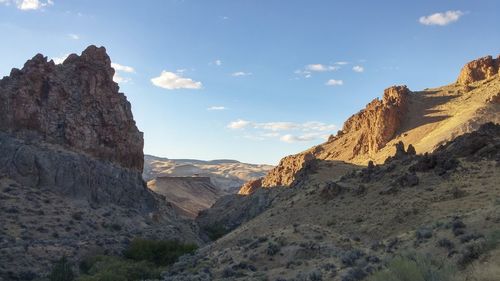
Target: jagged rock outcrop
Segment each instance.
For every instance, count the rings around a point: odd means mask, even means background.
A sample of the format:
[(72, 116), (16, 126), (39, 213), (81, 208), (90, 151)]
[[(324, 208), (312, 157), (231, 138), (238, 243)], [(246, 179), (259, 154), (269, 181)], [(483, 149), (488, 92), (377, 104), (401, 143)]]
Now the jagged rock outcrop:
[(466, 64), (462, 69), (457, 80), (457, 84), (466, 85), (478, 81), (491, 78), (495, 76), (499, 75), (500, 61), (500, 55), (496, 60), (491, 56), (487, 56), (482, 58), (472, 61)]
[(400, 126), (408, 107), (408, 97), (411, 92), (406, 86), (394, 86), (385, 90), (382, 100), (376, 99), (369, 103), (365, 109), (354, 115), (345, 122), (342, 130), (342, 134), (351, 134), (355, 132), (360, 133), (353, 151), (353, 155), (366, 154), (370, 155), (381, 149), (388, 141), (392, 139), (394, 135)]
[(22, 69), (12, 69), (11, 75), (0, 80), (0, 133), (1, 152), (0, 157), (0, 176), (5, 176), (30, 187), (48, 188), (63, 195), (86, 200), (93, 204), (114, 203), (123, 206), (149, 211), (155, 208), (153, 195), (148, 190), (141, 176), (143, 165), (143, 136), (136, 126), (131, 111), (131, 106), (112, 79), (114, 74), (110, 59), (104, 47), (89, 46), (80, 56), (72, 54), (61, 65), (56, 65), (40, 54), (27, 61)]
[(279, 186), (289, 186), (296, 180), (296, 176), (301, 170), (305, 168), (308, 162), (314, 159), (314, 155), (311, 153), (305, 153), (284, 157), (280, 162), (278, 166), (271, 170), (267, 176), (262, 179), (262, 186), (266, 187)]
[(111, 66), (111, 61), (104, 47), (89, 46), (80, 56), (73, 54), (58, 66), (39, 53), (27, 62), (22, 69), (12, 69), (11, 75), (0, 80), (0, 130), (22, 139), (37, 140), (62, 146), (72, 151), (83, 153), (104, 161), (110, 161), (126, 168), (141, 172), (143, 168), (143, 135), (136, 127), (131, 111), (131, 106), (113, 79), (114, 70)]
[[(384, 91), (383, 99), (375, 99), (367, 105), (365, 109), (352, 116), (345, 122), (342, 130), (336, 136), (332, 137), (323, 145), (318, 146), (302, 153), (285, 157), (280, 161), (279, 165), (270, 171), (267, 176), (263, 178), (260, 186), (258, 182), (254, 182), (244, 185), (240, 191), (240, 194), (250, 194), (259, 187), (290, 186), (294, 184), (307, 169), (311, 168), (315, 159), (324, 160), (349, 160), (358, 157), (364, 156), (369, 157), (380, 150), (383, 147), (394, 137), (401, 125), (408, 109), (408, 105), (411, 92), (406, 86), (392, 86)], [(336, 151), (329, 151), (323, 147), (328, 145), (335, 147)], [(346, 149), (342, 145), (346, 143), (353, 144)], [(336, 154), (345, 153), (341, 156)]]
[(21, 70), (13, 68), (11, 75), (0, 80), (0, 221), (3, 228), (0, 232), (0, 280), (44, 280), (56, 261), (65, 256), (73, 264), (78, 264), (82, 257), (99, 253), (120, 254), (134, 237), (164, 240), (175, 240), (199, 243), (197, 226), (179, 217), (177, 211), (164, 197), (149, 190), (142, 178), (143, 162), (143, 136), (136, 126), (131, 113), (131, 106), (112, 79), (114, 74), (110, 59), (103, 47), (90, 46), (80, 56), (72, 54), (59, 66), (40, 54), (27, 62)]
[(241, 187), (238, 193), (240, 195), (248, 195), (254, 192), (259, 188), (262, 186), (262, 178), (258, 178), (260, 179), (253, 180), (246, 183)]

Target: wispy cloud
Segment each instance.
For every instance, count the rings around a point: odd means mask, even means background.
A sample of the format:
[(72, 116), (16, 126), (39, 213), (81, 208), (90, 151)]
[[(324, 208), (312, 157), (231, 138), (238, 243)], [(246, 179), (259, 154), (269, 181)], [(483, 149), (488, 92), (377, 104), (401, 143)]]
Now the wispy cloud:
[(227, 108), (223, 106), (212, 106), (206, 109), (209, 111), (219, 111), (226, 110)]
[(427, 16), (423, 16), (419, 18), (419, 22), (424, 25), (435, 25), (444, 26), (457, 21), (464, 15), (464, 12), (463, 12), (459, 10), (454, 10), (456, 11), (448, 11), (441, 13), (435, 13)]
[(253, 73), (249, 72), (237, 71), (239, 72), (235, 72), (230, 75), (234, 77), (239, 77), (248, 76), (253, 75), (251, 74)]
[(80, 36), (76, 34), (71, 33), (67, 35), (69, 36), (68, 37), (74, 40), (79, 40), (80, 38)]
[(328, 124), (321, 122), (313, 121), (301, 123), (291, 122), (255, 122), (239, 119), (229, 123), (227, 127), (233, 130), (245, 131), (243, 137), (255, 140), (259, 140), (274, 139), (289, 143), (321, 140), (325, 140), (332, 133), (337, 130), (337, 126), (333, 124)]
[(221, 66), (222, 65), (222, 61), (219, 59), (218, 59), (214, 61), (214, 64), (217, 66)]
[(121, 83), (127, 83), (131, 81), (131, 78), (127, 77), (123, 77), (117, 72), (116, 72), (113, 77), (113, 81), (120, 84)]
[(129, 74), (131, 73), (135, 73), (135, 69), (133, 67), (124, 65), (117, 63), (112, 62), (111, 65), (115, 70), (115, 73), (113, 79), (116, 83), (121, 83), (121, 84), (129, 82), (133, 80), (129, 77), (124, 77), (123, 74), (125, 73)]
[(54, 2), (51, 0), (44, 1), (36, 0), (0, 0), (0, 4), (3, 4), (9, 6), (12, 4), (17, 8), (21, 10), (27, 11), (28, 10), (37, 10), (41, 9), (45, 7), (54, 5)]
[(168, 90), (185, 89), (202, 89), (202, 83), (189, 78), (182, 77), (181, 74), (176, 73), (164, 70), (159, 76), (151, 79), (152, 84), (158, 87), (163, 88)]
[(227, 127), (231, 129), (242, 129), (246, 127), (251, 124), (251, 122), (246, 120), (238, 119), (240, 120), (233, 121), (229, 123)]
[(117, 63), (111, 63), (111, 66), (117, 71), (129, 73), (135, 73), (135, 69), (133, 67), (129, 66), (122, 65)]
[(340, 67), (335, 65), (314, 64), (313, 64), (310, 64), (305, 67), (306, 70), (314, 72), (322, 72), (331, 71), (335, 71), (340, 69)]
[(357, 65), (355, 66), (351, 69), (355, 72), (359, 72), (358, 73), (364, 72), (364, 67), (362, 66)]
[(339, 86), (343, 85), (343, 80), (329, 79), (331, 80), (328, 80), (325, 84), (328, 86)]

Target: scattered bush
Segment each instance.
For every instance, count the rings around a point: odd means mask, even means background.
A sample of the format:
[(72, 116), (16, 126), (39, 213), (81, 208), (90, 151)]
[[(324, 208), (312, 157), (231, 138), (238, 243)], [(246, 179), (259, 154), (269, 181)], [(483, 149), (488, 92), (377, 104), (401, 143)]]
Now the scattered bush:
[(367, 279), (369, 281), (445, 281), (452, 280), (456, 269), (450, 265), (431, 259), (430, 257), (417, 255), (407, 255), (394, 258), (388, 265), (386, 269), (376, 272)]
[(229, 231), (225, 226), (219, 223), (217, 223), (206, 227), (203, 229), (210, 239), (210, 240), (214, 241), (217, 240), (227, 234)]
[(150, 279), (156, 279), (160, 278), (161, 268), (159, 268), (153, 263), (146, 261), (138, 261), (126, 260), (118, 257), (106, 256), (95, 256), (91, 258), (88, 258), (80, 264), (80, 267), (85, 274), (76, 280), (79, 281), (132, 281)]
[(129, 259), (137, 261), (146, 261), (151, 262), (159, 266), (163, 266), (172, 264), (177, 261), (177, 260), (181, 255), (193, 253), (197, 248), (197, 246), (193, 244), (183, 244), (176, 241), (163, 241), (139, 239), (134, 239), (129, 246), (124, 252), (124, 256)]
[(360, 259), (365, 254), (361, 251), (356, 249), (355, 250), (349, 251), (345, 253), (341, 256), (341, 260), (344, 265), (349, 267), (354, 265), (358, 259)]
[(437, 244), (439, 247), (446, 248), (448, 250), (452, 250), (455, 246), (453, 242), (446, 238), (441, 238), (443, 239), (438, 240)]
[(269, 256), (273, 256), (277, 254), (280, 250), (280, 246), (278, 244), (269, 242), (266, 252)]
[(489, 251), (496, 249), (499, 245), (500, 247), (500, 230), (495, 230), (488, 235), (486, 239), (486, 249)]
[(48, 277), (49, 281), (70, 281), (74, 280), (75, 276), (73, 272), (71, 264), (67, 261), (66, 257), (62, 257), (55, 265), (52, 270)]

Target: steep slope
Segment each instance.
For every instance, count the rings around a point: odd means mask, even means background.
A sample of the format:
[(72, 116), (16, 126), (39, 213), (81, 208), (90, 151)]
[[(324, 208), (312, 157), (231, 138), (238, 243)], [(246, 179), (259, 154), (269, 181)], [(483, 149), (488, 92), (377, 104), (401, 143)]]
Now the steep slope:
[(274, 166), (242, 163), (234, 160), (217, 160), (207, 161), (188, 159), (170, 159), (157, 157), (149, 155), (145, 155), (145, 164), (143, 176), (146, 181), (152, 180), (158, 177), (190, 177), (194, 176), (205, 177), (209, 177), (214, 185), (222, 191), (229, 193), (236, 193), (245, 182), (259, 178), (264, 176)]
[(11, 74), (0, 81), (0, 280), (32, 280), (43, 276), (59, 258), (65, 256), (73, 262), (90, 253), (120, 253), (131, 239), (138, 236), (152, 238), (199, 242), (195, 225), (178, 217), (174, 208), (160, 196), (150, 191), (142, 179), (143, 159), (143, 135), (136, 127), (131, 111), (131, 106), (112, 79), (114, 73), (110, 59), (103, 47), (90, 46), (79, 55), (72, 54), (62, 64), (58, 65), (39, 54), (27, 61), (22, 69), (12, 69)]
[(183, 215), (190, 218), (195, 218), (201, 210), (208, 209), (214, 204), (216, 200), (222, 196), (222, 192), (212, 184), (211, 179), (207, 177), (159, 177), (148, 182), (148, 187), (155, 192), (165, 196), (166, 200), (171, 203), (180, 210)]
[[(414, 253), (425, 256), (429, 261), (428, 269), (438, 270), (449, 267), (454, 276), (450, 280), (495, 280), (498, 276), (485, 270), (500, 262), (500, 185), (500, 126), (489, 123), (482, 126), (476, 131), (462, 135), (438, 148), (431, 154), (415, 155), (413, 148), (398, 144), (395, 155), (387, 160), (385, 164), (355, 168), (341, 177), (329, 176), (338, 169), (330, 160), (318, 160), (293, 188), (259, 189), (256, 193), (240, 197), (242, 201), (266, 202), (267, 206), (247, 222), (213, 243), (199, 250), (194, 256), (183, 259), (166, 272), (163, 280), (329, 280), (340, 281), (361, 280), (379, 270), (383, 270), (393, 258), (405, 253)], [(219, 208), (219, 217), (225, 216), (232, 207)], [(248, 213), (255, 211), (255, 203), (245, 207)], [(484, 279), (477, 279), (477, 272), (483, 272)], [(430, 261), (436, 261), (434, 268)]]
[[(293, 185), (300, 171), (305, 167), (307, 162), (316, 159), (330, 161), (343, 161), (358, 165), (366, 165), (370, 161), (377, 163), (383, 163), (387, 157), (393, 154), (395, 150), (394, 145), (401, 141), (412, 144), (418, 153), (431, 152), (441, 144), (463, 134), (477, 129), (481, 124), (491, 121), (500, 123), (500, 89), (499, 60), (486, 57), (468, 63), (462, 70), (456, 83), (441, 87), (416, 92), (412, 92), (405, 86), (394, 86), (385, 90), (382, 100), (376, 99), (369, 103), (366, 108), (351, 117), (345, 122), (342, 130), (336, 135), (330, 137), (328, 141), (298, 154), (286, 157), (267, 176), (263, 178), (261, 186), (266, 187)], [(248, 194), (258, 188), (253, 182), (253, 188), (244, 187), (239, 193)]]

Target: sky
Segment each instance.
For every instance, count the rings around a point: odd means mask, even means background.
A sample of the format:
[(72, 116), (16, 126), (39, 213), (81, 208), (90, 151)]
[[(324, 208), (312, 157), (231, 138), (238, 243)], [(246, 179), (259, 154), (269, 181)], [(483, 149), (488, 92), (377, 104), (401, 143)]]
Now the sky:
[(404, 84), (414, 91), (454, 83), (461, 67), (469, 60), (488, 55), (497, 56), (500, 52), (500, 0), (421, 0), (417, 1), (387, 0), (347, 0), (343, 1), (325, 0), (150, 0), (146, 1), (88, 0), (0, 0), (0, 76), (8, 75), (13, 67), (21, 68), (26, 60), (40, 52), (59, 64), (69, 53), (80, 53), (89, 45), (105, 46), (116, 70), (115, 79), (131, 103), (135, 120), (145, 139), (144, 153), (170, 158), (219, 159), (234, 159), (251, 163), (277, 164), (281, 158), (324, 142), (328, 135), (336, 133), (348, 117), (361, 109), (374, 98), (381, 97), (384, 89), (392, 85)]

